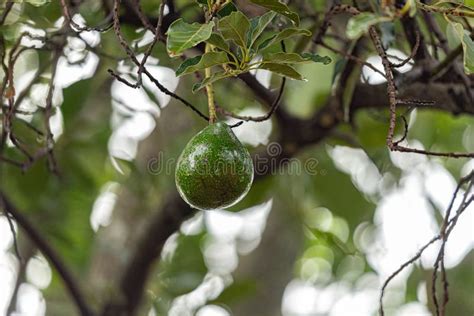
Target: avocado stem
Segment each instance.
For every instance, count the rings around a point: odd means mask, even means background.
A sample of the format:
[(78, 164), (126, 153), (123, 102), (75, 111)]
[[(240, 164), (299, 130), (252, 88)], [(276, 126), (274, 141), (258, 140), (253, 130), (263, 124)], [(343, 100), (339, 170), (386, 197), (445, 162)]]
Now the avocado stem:
[[(208, 100), (209, 116), (209, 123), (212, 124), (216, 122), (216, 117), (217, 119), (214, 97), (213, 85), (210, 83), (206, 86), (206, 91)], [(205, 73), (206, 79), (211, 77), (212, 73), (211, 72), (211, 68), (209, 67), (205, 69)], [(207, 43), (206, 42), (205, 51), (206, 53), (212, 51), (213, 48), (211, 44)]]

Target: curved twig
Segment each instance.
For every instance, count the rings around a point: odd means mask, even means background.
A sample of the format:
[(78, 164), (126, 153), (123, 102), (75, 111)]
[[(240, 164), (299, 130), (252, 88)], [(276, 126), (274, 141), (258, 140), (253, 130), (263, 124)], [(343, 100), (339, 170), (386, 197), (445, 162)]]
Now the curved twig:
[[(432, 281), (432, 296), (436, 311), (436, 315), (444, 315), (444, 310), (449, 297), (447, 290), (448, 286), (446, 278), (446, 273), (444, 267), (444, 249), (450, 234), (454, 228), (460, 216), (474, 200), (474, 196), (471, 196), (468, 200), (468, 195), (473, 184), (474, 178), (474, 170), (468, 175), (460, 180), (451, 200), (445, 215), (440, 233), (434, 237), (422, 247), (420, 249), (414, 256), (405, 262), (394, 272), (386, 279), (381, 288), (379, 299), (379, 315), (384, 316), (383, 300), (385, 291), (392, 279), (396, 277), (400, 272), (420, 258), (423, 253), (426, 249), (437, 241), (441, 240), (442, 244), (435, 262)], [(442, 277), (444, 289), (444, 297), (442, 307), (440, 310), (436, 295), (436, 280), (437, 272), (440, 262), (442, 269)], [(462, 201), (453, 218), (449, 218), (456, 198), (462, 186), (469, 182), (469, 188), (468, 188), (465, 193)]]
[[(226, 110), (221, 107), (217, 107), (218, 112), (222, 113), (223, 115), (238, 119), (246, 122), (250, 121), (257, 122), (262, 122), (268, 120), (273, 114), (277, 109), (279, 105), (285, 88), (286, 82), (286, 78), (283, 76), (280, 86), (278, 94), (271, 106), (269, 111), (265, 114), (260, 116), (242, 116)], [(233, 125), (233, 127), (239, 126), (243, 123), (239, 122), (238, 125)]]
[[(113, 28), (121, 46), (132, 61), (139, 67), (141, 67), (141, 63), (136, 57), (133, 51), (123, 37), (119, 20), (120, 0), (114, 0), (113, 17)], [(190, 108), (202, 118), (208, 121), (208, 117), (201, 112), (193, 105), (185, 99), (170, 91), (165, 87), (148, 71), (143, 64), (142, 68), (143, 73), (155, 84), (160, 91), (173, 98), (178, 100), (185, 105)], [(114, 77), (121, 82), (133, 88), (138, 88), (141, 84), (138, 82), (134, 84), (123, 78), (118, 74), (113, 71), (114, 70), (109, 69), (108, 72)], [(159, 27), (161, 22), (159, 22), (158, 25)], [(156, 39), (156, 33), (155, 36)]]
[(112, 18), (112, 13), (109, 13), (105, 20), (102, 24), (106, 26), (89, 27), (87, 26), (81, 26), (74, 21), (68, 6), (66, 2), (66, 0), (60, 0), (61, 5), (64, 17), (68, 23), (70, 25), (77, 31), (81, 32), (82, 31), (93, 31), (104, 32), (108, 30), (113, 26), (110, 22)]

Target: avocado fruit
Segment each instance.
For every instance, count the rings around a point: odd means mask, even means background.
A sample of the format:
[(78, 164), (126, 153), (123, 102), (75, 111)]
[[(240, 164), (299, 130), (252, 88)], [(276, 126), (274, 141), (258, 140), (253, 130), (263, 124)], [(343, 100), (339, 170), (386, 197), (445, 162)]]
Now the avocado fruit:
[(178, 160), (175, 172), (175, 179), (177, 188), (180, 195), (191, 207), (202, 210), (224, 209), (236, 204), (248, 193), (253, 182), (254, 172), (253, 162), (247, 149), (242, 145), (228, 125), (222, 122), (218, 122), (209, 125), (193, 137), (185, 147)]

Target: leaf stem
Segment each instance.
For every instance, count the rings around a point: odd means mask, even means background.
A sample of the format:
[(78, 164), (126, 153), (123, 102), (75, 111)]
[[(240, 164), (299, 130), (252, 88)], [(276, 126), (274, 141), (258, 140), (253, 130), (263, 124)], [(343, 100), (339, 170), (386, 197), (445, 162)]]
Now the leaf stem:
[(441, 13), (441, 14), (457, 16), (464, 17), (474, 17), (474, 12), (471, 8), (461, 4), (457, 7), (451, 8), (442, 7), (433, 5), (428, 5), (419, 1), (417, 1), (417, 6), (418, 4), (419, 8), (425, 11), (432, 12)]

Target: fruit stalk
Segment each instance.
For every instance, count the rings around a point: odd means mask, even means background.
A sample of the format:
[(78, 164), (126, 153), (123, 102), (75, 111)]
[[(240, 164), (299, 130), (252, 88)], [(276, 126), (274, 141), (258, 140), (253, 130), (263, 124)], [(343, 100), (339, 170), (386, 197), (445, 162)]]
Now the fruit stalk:
[[(211, 83), (209, 83), (206, 87), (206, 91), (208, 100), (209, 116), (209, 123), (212, 124), (216, 122), (216, 111), (214, 99), (214, 94), (213, 87)], [(211, 77), (212, 73), (211, 74), (211, 69), (210, 67), (205, 69), (205, 73), (206, 79)], [(207, 43), (205, 49), (205, 53), (212, 51), (212, 47), (211, 45)]]

